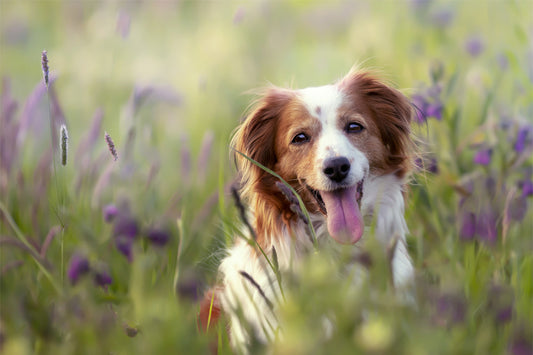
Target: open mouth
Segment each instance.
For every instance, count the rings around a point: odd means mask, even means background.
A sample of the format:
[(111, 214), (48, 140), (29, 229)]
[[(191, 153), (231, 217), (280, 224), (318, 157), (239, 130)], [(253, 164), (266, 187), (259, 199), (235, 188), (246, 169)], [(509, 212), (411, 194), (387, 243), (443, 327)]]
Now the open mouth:
[[(308, 190), (315, 199), (319, 208), (320, 212), (324, 214), (325, 215), (327, 215), (327, 212), (326, 205), (321, 195), (320, 191), (313, 189), (308, 185), (306, 185), (307, 190)], [(359, 181), (356, 186), (356, 191), (355, 198), (358, 205), (361, 206), (361, 202), (363, 195), (363, 189), (364, 179), (360, 181)], [(345, 188), (340, 188), (343, 189)]]
[(315, 199), (320, 210), (326, 217), (328, 230), (331, 236), (338, 242), (344, 244), (352, 244), (356, 242), (361, 238), (364, 229), (364, 225), (360, 209), (361, 202), (363, 195), (363, 188), (364, 180), (362, 180), (355, 185), (347, 187), (342, 187), (332, 191), (319, 191), (307, 186), (307, 188)]

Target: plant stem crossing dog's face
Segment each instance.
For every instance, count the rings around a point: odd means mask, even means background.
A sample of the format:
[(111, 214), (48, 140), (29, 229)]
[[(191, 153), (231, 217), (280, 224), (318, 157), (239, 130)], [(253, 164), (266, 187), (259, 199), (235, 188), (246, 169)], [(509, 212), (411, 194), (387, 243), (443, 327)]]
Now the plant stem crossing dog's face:
[[(361, 238), (364, 228), (360, 207), (365, 181), (370, 175), (376, 176), (393, 173), (401, 177), (406, 173), (407, 165), (409, 125), (411, 114), (410, 105), (403, 95), (364, 73), (350, 73), (337, 84), (296, 90), (272, 88), (265, 94), (251, 114), (237, 132), (233, 142), (236, 149), (273, 170), (292, 185), (302, 197), (309, 211), (326, 215), (329, 234), (340, 243), (355, 243)], [(252, 204), (256, 215), (259, 232), (271, 233), (276, 223), (267, 219), (282, 216), (288, 225), (292, 217), (285, 198), (276, 191), (275, 178), (253, 165), (241, 160), (239, 166), (243, 179), (243, 193)]]

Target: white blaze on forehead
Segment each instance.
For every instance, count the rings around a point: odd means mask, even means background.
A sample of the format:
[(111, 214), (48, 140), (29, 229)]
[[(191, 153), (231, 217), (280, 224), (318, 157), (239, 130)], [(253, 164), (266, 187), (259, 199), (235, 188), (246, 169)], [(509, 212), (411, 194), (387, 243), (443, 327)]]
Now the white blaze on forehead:
[(305, 88), (297, 91), (310, 114), (319, 119), (323, 124), (329, 121), (336, 122), (337, 112), (342, 102), (344, 95), (338, 90), (337, 86), (331, 85), (327, 85), (325, 86)]

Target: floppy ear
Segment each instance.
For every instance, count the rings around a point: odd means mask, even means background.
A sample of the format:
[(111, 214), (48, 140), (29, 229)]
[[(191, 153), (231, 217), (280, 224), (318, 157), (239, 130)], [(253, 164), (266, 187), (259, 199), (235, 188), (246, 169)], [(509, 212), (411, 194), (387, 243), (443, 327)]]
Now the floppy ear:
[[(251, 162), (236, 152), (235, 157), (241, 181), (241, 194), (252, 206), (254, 213), (254, 227), (257, 234), (257, 242), (264, 248), (269, 248), (272, 235), (279, 234), (283, 221), (287, 224), (293, 214), (287, 205), (285, 198), (275, 184), (277, 178)], [(273, 170), (278, 158), (275, 152), (275, 138), (280, 117), (294, 97), (294, 91), (271, 87), (257, 103), (242, 125), (238, 127), (232, 141), (233, 148), (237, 151)]]
[(388, 154), (386, 161), (387, 165), (393, 168), (397, 176), (401, 178), (405, 175), (412, 165), (413, 145), (410, 135), (410, 125), (413, 114), (413, 110), (409, 100), (401, 93), (397, 90), (387, 85), (365, 72), (349, 73), (343, 80), (341, 85), (349, 87), (348, 91), (359, 95), (366, 104), (372, 113), (379, 129), (382, 140), (387, 148)]
[[(294, 95), (292, 91), (278, 88), (269, 88), (267, 92), (259, 100), (245, 120), (238, 128), (232, 140), (232, 147), (237, 151), (267, 167), (273, 169), (277, 161), (274, 144), (279, 118), (282, 113)], [(265, 177), (266, 172), (243, 157), (239, 154), (235, 152), (235, 160), (240, 173), (244, 190), (243, 193), (246, 193), (246, 187), (255, 185)]]

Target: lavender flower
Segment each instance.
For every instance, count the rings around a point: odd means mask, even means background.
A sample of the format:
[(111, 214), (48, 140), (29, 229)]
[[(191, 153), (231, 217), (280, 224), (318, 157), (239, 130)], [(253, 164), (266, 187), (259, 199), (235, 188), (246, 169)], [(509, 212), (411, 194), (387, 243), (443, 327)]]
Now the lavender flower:
[(474, 213), (470, 212), (465, 212), (461, 217), (461, 222), (460, 233), (459, 235), (462, 240), (468, 241), (473, 239), (475, 235), (476, 227), (476, 217)]
[(531, 355), (533, 348), (533, 340), (531, 336), (531, 330), (527, 331), (523, 325), (519, 325), (514, 331), (514, 334), (512, 335), (510, 344), (508, 349), (510, 354), (515, 355)]
[(528, 125), (524, 125), (524, 126), (520, 128), (517, 134), (516, 142), (515, 142), (514, 146), (514, 150), (518, 153), (522, 153), (527, 145), (531, 140), (531, 137), (532, 127)]
[(477, 152), (474, 158), (474, 163), (480, 164), (481, 165), (485, 165), (485, 166), (490, 164), (492, 155), (492, 151), (491, 147), (486, 149), (482, 149)]
[(472, 57), (476, 57), (480, 55), (483, 51), (485, 46), (483, 41), (481, 37), (479, 36), (470, 36), (465, 43), (465, 49)]
[(187, 299), (193, 302), (197, 302), (202, 295), (202, 283), (198, 276), (194, 273), (186, 273), (181, 277), (180, 277), (176, 286), (176, 290), (178, 295), (183, 299)]
[(115, 241), (115, 246), (120, 253), (127, 257), (127, 258), (130, 263), (133, 259), (133, 243), (139, 233), (139, 228), (136, 220), (128, 214), (119, 214), (114, 224), (113, 230), (113, 234)]
[(170, 238), (169, 234), (165, 231), (160, 229), (153, 229), (147, 232), (147, 238), (151, 243), (152, 245), (160, 247), (166, 245)]
[(90, 267), (89, 262), (86, 257), (80, 254), (74, 253), (70, 261), (69, 267), (67, 273), (67, 275), (73, 285), (77, 283), (80, 278), (85, 274), (89, 272)]
[(123, 236), (129, 239), (135, 239), (139, 233), (139, 228), (137, 223), (135, 219), (129, 215), (125, 214), (126, 215), (120, 215), (116, 221), (114, 225), (113, 231), (113, 235), (116, 237)]
[(118, 155), (116, 150), (115, 145), (112, 139), (108, 133), (106, 131), (105, 134), (105, 139), (109, 149), (114, 159), (114, 161), (117, 161), (118, 159)]
[(490, 243), (494, 243), (496, 240), (498, 235), (497, 224), (497, 219), (493, 211), (486, 211), (479, 214), (476, 219), (476, 228), (475, 226), (477, 236), (483, 241)]
[(115, 246), (119, 252), (125, 256), (129, 262), (132, 262), (133, 258), (133, 239), (126, 237), (128, 236), (122, 235), (118, 235), (120, 236), (115, 237)]
[(113, 204), (109, 204), (103, 208), (103, 215), (105, 222), (109, 223), (113, 221), (114, 218), (118, 215), (119, 211), (117, 207)]
[(514, 294), (512, 288), (500, 285), (492, 285), (488, 291), (488, 299), (487, 308), (492, 314), (495, 320), (499, 324), (503, 324), (509, 322), (511, 319), (513, 314), (514, 300)]
[(467, 310), (467, 306), (464, 297), (456, 294), (446, 293), (440, 295), (436, 298), (435, 305), (435, 309), (433, 317), (433, 321), (438, 325), (447, 327), (463, 322), (465, 317), (465, 314)]
[(412, 98), (412, 104), (415, 108), (416, 112), (416, 119), (419, 124), (426, 122), (427, 118), (432, 117), (436, 118), (437, 120), (441, 120), (443, 116), (444, 105), (443, 104), (440, 97), (441, 93), (441, 88), (439, 84), (435, 84), (428, 88), (427, 88), (416, 94)]
[(48, 63), (47, 52), (48, 51), (44, 50), (42, 52), (41, 60), (43, 75), (45, 83), (45, 84), (48, 88), (49, 82), (49, 70)]
[(130, 29), (131, 19), (130, 15), (125, 12), (121, 11), (120, 11), (118, 15), (116, 26), (116, 30), (121, 36), (124, 39), (128, 37)]
[(60, 128), (61, 143), (60, 147), (61, 155), (61, 162), (63, 166), (66, 166), (67, 162), (68, 148), (68, 141), (69, 137), (68, 136), (68, 132), (66, 127), (63, 123)]
[(112, 279), (108, 272), (107, 272), (103, 270), (98, 270), (100, 271), (95, 271), (94, 276), (94, 283), (98, 286), (105, 288), (112, 283)]
[(512, 220), (519, 222), (523, 220), (527, 212), (528, 208), (528, 204), (527, 197), (522, 194), (512, 199), (509, 205), (507, 213), (508, 217)]
[(521, 185), (522, 191), (522, 196), (527, 197), (533, 195), (533, 181), (529, 180), (526, 180), (522, 181), (520, 185)]
[(245, 11), (243, 7), (239, 7), (236, 11), (233, 18), (233, 24), (235, 25), (240, 24), (243, 20), (245, 16)]

